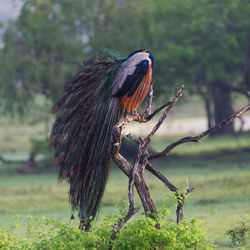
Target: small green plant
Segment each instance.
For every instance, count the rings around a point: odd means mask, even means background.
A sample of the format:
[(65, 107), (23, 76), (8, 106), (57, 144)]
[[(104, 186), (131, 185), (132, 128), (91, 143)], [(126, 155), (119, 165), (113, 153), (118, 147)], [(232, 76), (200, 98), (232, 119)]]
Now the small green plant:
[(246, 246), (247, 244), (247, 242), (250, 238), (250, 216), (248, 215), (246, 215), (232, 227), (228, 230), (226, 232), (227, 235), (230, 236), (233, 246), (239, 245)]
[[(208, 242), (205, 235), (205, 230), (198, 219), (194, 219), (190, 221), (183, 220), (178, 225), (174, 222), (167, 219), (166, 215), (171, 214), (166, 203), (160, 211), (158, 215), (153, 218), (144, 216), (144, 213), (136, 219), (126, 224), (117, 234), (115, 240), (111, 241), (110, 239), (114, 225), (120, 221), (125, 215), (128, 209), (128, 205), (126, 202), (124, 205), (117, 207), (119, 212), (117, 215), (107, 216), (105, 218), (100, 226), (92, 226), (89, 232), (84, 232), (80, 230), (73, 223), (62, 223), (56, 220), (50, 220), (44, 217), (28, 217), (29, 223), (25, 233), (17, 238), (16, 233), (18, 229), (18, 223), (19, 217), (16, 217), (14, 226), (7, 230), (0, 227), (0, 249), (108, 249), (112, 245), (113, 249), (201, 249), (212, 249), (213, 245)], [(158, 222), (162, 225), (160, 230), (155, 227)]]

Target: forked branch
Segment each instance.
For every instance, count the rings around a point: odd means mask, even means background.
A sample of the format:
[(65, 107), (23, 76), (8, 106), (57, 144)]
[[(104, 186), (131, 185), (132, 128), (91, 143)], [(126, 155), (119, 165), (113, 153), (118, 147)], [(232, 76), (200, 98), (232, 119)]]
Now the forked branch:
[(250, 110), (250, 104), (248, 104), (248, 105), (242, 108), (238, 111), (226, 119), (222, 121), (216, 125), (205, 131), (196, 136), (192, 136), (184, 137), (181, 139), (167, 146), (162, 152), (158, 153), (154, 153), (149, 156), (149, 160), (157, 158), (167, 157), (173, 149), (180, 145), (184, 143), (190, 142), (194, 142), (199, 143), (202, 138), (205, 137), (216, 130), (217, 129), (228, 124), (232, 122), (236, 119), (240, 117), (245, 113)]
[[(116, 234), (125, 224), (140, 208), (135, 208), (134, 201), (134, 185), (136, 188), (147, 216), (158, 212), (157, 211), (149, 192), (143, 176), (145, 167), (149, 171), (165, 184), (170, 191), (175, 192), (178, 200), (177, 210), (176, 208), (177, 224), (183, 217), (183, 207), (186, 195), (194, 190), (191, 186), (190, 188), (188, 182), (185, 193), (179, 193), (178, 188), (167, 179), (157, 168), (152, 165), (149, 161), (156, 158), (166, 158), (175, 147), (187, 142), (199, 142), (201, 139), (217, 129), (230, 123), (250, 110), (250, 100), (248, 105), (213, 127), (196, 136), (191, 136), (185, 137), (167, 146), (162, 152), (149, 154), (148, 149), (152, 138), (167, 117), (169, 113), (182, 95), (184, 89), (184, 85), (179, 89), (172, 101), (164, 104), (153, 112), (151, 112), (153, 93), (153, 88), (151, 84), (146, 107), (144, 114), (136, 114), (126, 115), (125, 119), (114, 126), (112, 136), (112, 144), (113, 146), (112, 151), (113, 159), (119, 168), (128, 176), (129, 180), (128, 188), (129, 210), (126, 216), (119, 222), (115, 226), (110, 239), (115, 240)], [(121, 144), (121, 141), (124, 129), (127, 124), (134, 121), (144, 123), (150, 120), (164, 108), (165, 110), (158, 120), (158, 121), (146, 138), (139, 138), (139, 140), (134, 139), (130, 134), (128, 136), (132, 141), (136, 143), (138, 147), (138, 151), (133, 164), (129, 163), (119, 152)], [(250, 99), (250, 93), (248, 93), (249, 101)], [(160, 229), (160, 224), (156, 226)]]

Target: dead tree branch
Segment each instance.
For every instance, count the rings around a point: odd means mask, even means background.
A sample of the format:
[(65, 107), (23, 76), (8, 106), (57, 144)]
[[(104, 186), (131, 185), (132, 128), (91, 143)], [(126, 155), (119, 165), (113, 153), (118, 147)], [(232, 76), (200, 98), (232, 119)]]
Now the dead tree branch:
[(222, 121), (216, 125), (207, 130), (196, 136), (191, 136), (185, 137), (167, 146), (162, 152), (158, 153), (154, 153), (149, 156), (149, 160), (157, 158), (166, 157), (167, 157), (174, 148), (184, 143), (191, 142), (196, 142), (196, 143), (200, 142), (201, 139), (211, 133), (217, 129), (230, 123), (241, 116), (245, 113), (250, 110), (250, 104), (248, 104), (248, 105), (242, 108), (237, 112), (232, 115), (228, 118)]
[(182, 95), (182, 93), (184, 89), (184, 85), (182, 85), (182, 86), (177, 93), (172, 102), (168, 105), (166, 109), (160, 118), (157, 123), (153, 128), (149, 135), (147, 136), (145, 140), (147, 144), (150, 142), (152, 137), (158, 129), (159, 129), (163, 122), (166, 118), (170, 111)]
[[(113, 159), (119, 168), (128, 176), (129, 180), (128, 189), (129, 209), (126, 216), (119, 222), (115, 225), (112, 233), (111, 240), (115, 239), (117, 233), (126, 223), (140, 208), (135, 208), (134, 197), (134, 185), (136, 188), (144, 209), (146, 216), (150, 216), (150, 213), (156, 215), (157, 211), (149, 192), (143, 175), (145, 167), (149, 171), (165, 184), (171, 192), (175, 192), (178, 202), (176, 211), (177, 223), (179, 223), (183, 217), (183, 207), (186, 195), (194, 190), (194, 188), (190, 187), (187, 180), (187, 186), (184, 193), (179, 192), (178, 188), (174, 185), (155, 167), (148, 161), (158, 158), (166, 158), (175, 147), (187, 142), (200, 142), (201, 139), (217, 129), (230, 123), (245, 113), (250, 110), (250, 93), (248, 93), (249, 100), (249, 104), (218, 124), (196, 136), (191, 136), (185, 137), (167, 146), (162, 152), (150, 154), (148, 152), (148, 148), (152, 138), (167, 117), (169, 113), (182, 95), (184, 89), (184, 85), (180, 88), (171, 102), (167, 102), (152, 113), (151, 111), (153, 95), (153, 87), (151, 86), (144, 114), (136, 114), (126, 115), (125, 119), (115, 125), (113, 129), (112, 138), (112, 153)], [(158, 120), (158, 121), (146, 138), (139, 138), (139, 140), (135, 139), (130, 134), (126, 136), (138, 145), (138, 151), (133, 164), (130, 163), (119, 153), (123, 131), (127, 124), (134, 121), (144, 123), (150, 120), (164, 108), (165, 110)], [(160, 228), (159, 224), (156, 228)]]

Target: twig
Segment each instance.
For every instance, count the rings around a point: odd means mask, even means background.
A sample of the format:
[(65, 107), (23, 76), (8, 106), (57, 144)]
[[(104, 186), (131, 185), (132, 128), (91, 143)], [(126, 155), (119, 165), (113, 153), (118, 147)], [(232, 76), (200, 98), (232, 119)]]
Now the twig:
[(166, 102), (168, 103), (164, 104), (158, 108), (151, 114), (146, 117), (147, 121), (151, 120), (151, 119), (163, 109), (168, 106), (172, 104), (172, 102)]
[(149, 171), (153, 174), (165, 184), (170, 190), (170, 191), (175, 192), (178, 190), (176, 186), (175, 186), (162, 174), (161, 173), (158, 169), (154, 167), (151, 163), (147, 161), (146, 168)]
[(128, 137), (130, 140), (138, 145), (139, 143), (139, 141), (133, 138), (131, 134), (130, 133), (125, 136)]
[(188, 181), (188, 177), (187, 179), (187, 186), (185, 190), (186, 190), (186, 194), (184, 195), (183, 193), (179, 194), (178, 195), (178, 191), (176, 191), (176, 194), (178, 202), (176, 212), (177, 219), (177, 223), (178, 225), (183, 218), (183, 207), (186, 196), (186, 195), (194, 190), (194, 188), (190, 187)]
[(182, 86), (177, 93), (170, 105), (168, 105), (168, 106), (163, 114), (160, 118), (156, 125), (153, 128), (150, 134), (146, 137), (145, 141), (147, 145), (148, 145), (151, 140), (152, 137), (162, 124), (163, 122), (166, 118), (168, 114), (173, 107), (182, 95), (182, 93), (184, 89), (184, 85), (182, 85)]
[(112, 230), (111, 240), (114, 240), (118, 231), (122, 228), (133, 215), (138, 211), (139, 211), (139, 208), (135, 208), (132, 212), (131, 210), (131, 213), (127, 213), (127, 215), (119, 222), (115, 225), (113, 231)]
[(128, 213), (132, 213), (130, 212), (134, 210), (134, 189), (135, 175), (136, 175), (139, 163), (142, 152), (141, 151), (141, 143), (139, 143), (138, 148), (138, 154), (135, 160), (134, 164), (132, 168), (131, 174), (129, 180), (129, 192), (128, 196), (129, 200), (129, 209)]
[(248, 105), (242, 108), (237, 112), (232, 115), (228, 118), (222, 121), (216, 125), (209, 129), (196, 136), (191, 136), (185, 137), (167, 146), (162, 152), (158, 153), (153, 153), (150, 155), (149, 156), (149, 160), (157, 158), (166, 157), (167, 157), (174, 148), (184, 143), (189, 142), (200, 142), (201, 138), (205, 137), (206, 136), (211, 133), (217, 129), (230, 123), (245, 113), (250, 110), (250, 104), (248, 104)]
[(144, 114), (142, 114), (146, 117), (149, 117), (147, 116), (151, 115), (152, 106), (153, 92), (153, 83), (155, 82), (152, 82), (150, 86), (149, 92), (148, 95), (147, 103)]
[(148, 151), (149, 144), (153, 135), (154, 135), (161, 125), (166, 118), (170, 111), (182, 95), (182, 93), (184, 89), (184, 85), (182, 85), (182, 86), (178, 91), (172, 102), (168, 105), (166, 109), (162, 115), (159, 119), (157, 123), (153, 128), (149, 134), (146, 138), (141, 140), (141, 151), (143, 152), (138, 151), (138, 157), (140, 152), (140, 157), (142, 154), (143, 158), (141, 160), (141, 165), (140, 172), (142, 175), (146, 166), (149, 154)]

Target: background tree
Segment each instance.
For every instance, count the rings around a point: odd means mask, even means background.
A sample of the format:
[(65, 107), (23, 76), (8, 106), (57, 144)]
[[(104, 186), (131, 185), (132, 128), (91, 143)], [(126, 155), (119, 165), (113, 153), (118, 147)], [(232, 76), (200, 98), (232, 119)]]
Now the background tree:
[(1, 65), (1, 93), (1, 107), (2, 111), (16, 111), (19, 113), (27, 112), (27, 107), (30, 107), (35, 98), (39, 95), (54, 101), (58, 96), (65, 81), (76, 71), (78, 66), (82, 59), (83, 44), (79, 33), (77, 33), (77, 18), (74, 18), (74, 5), (67, 4), (67, 1), (52, 1), (46, 0), (44, 1), (25, 1), (18, 19), (10, 25), (5, 32), (3, 38), (4, 46), (1, 52), (2, 56)]
[[(202, 97), (206, 110), (209, 127), (233, 112), (233, 103), (231, 97), (232, 92), (237, 92), (243, 94), (250, 88), (250, 49), (249, 45), (250, 31), (249, 23), (250, 7), (249, 1), (233, 0), (223, 1), (201, 0), (176, 1), (164, 0), (111, 1), (89, 0), (85, 1), (77, 0), (72, 2), (55, 0), (25, 0), (19, 18), (8, 27), (3, 38), (4, 46), (1, 52), (0, 79), (1, 83), (0, 92), (1, 111), (16, 111), (20, 113), (29, 110), (37, 96), (42, 96), (51, 104), (58, 96), (63, 85), (79, 67), (80, 62), (102, 48), (111, 48), (120, 52), (123, 57), (135, 49), (146, 48), (158, 59), (154, 77), (157, 81), (156, 96), (160, 97), (172, 94), (176, 89), (175, 85), (184, 83), (190, 92), (198, 94)], [(231, 133), (235, 130), (232, 124), (222, 129), (217, 133)]]
[[(247, 89), (246, 74), (248, 66), (248, 42), (250, 33), (247, 18), (250, 12), (250, 5), (244, 1), (224, 1), (218, 2), (207, 0), (199, 1), (194, 0), (190, 1), (181, 1), (169, 2), (163, 5), (163, 1), (154, 1), (156, 10), (154, 12), (158, 19), (157, 24), (162, 23), (162, 25), (155, 25), (154, 33), (158, 35), (157, 41), (162, 41), (167, 40), (166, 43), (162, 43), (161, 49), (167, 54), (159, 64), (167, 69), (166, 75), (172, 76), (171, 82), (180, 81), (189, 82), (191, 92), (197, 93), (203, 98), (207, 113), (208, 123), (209, 127), (228, 116), (232, 111), (231, 91), (235, 91), (245, 94)], [(233, 132), (233, 124), (216, 131), (221, 134)], [(164, 27), (164, 23), (169, 24)], [(160, 43), (156, 46), (160, 47)]]

